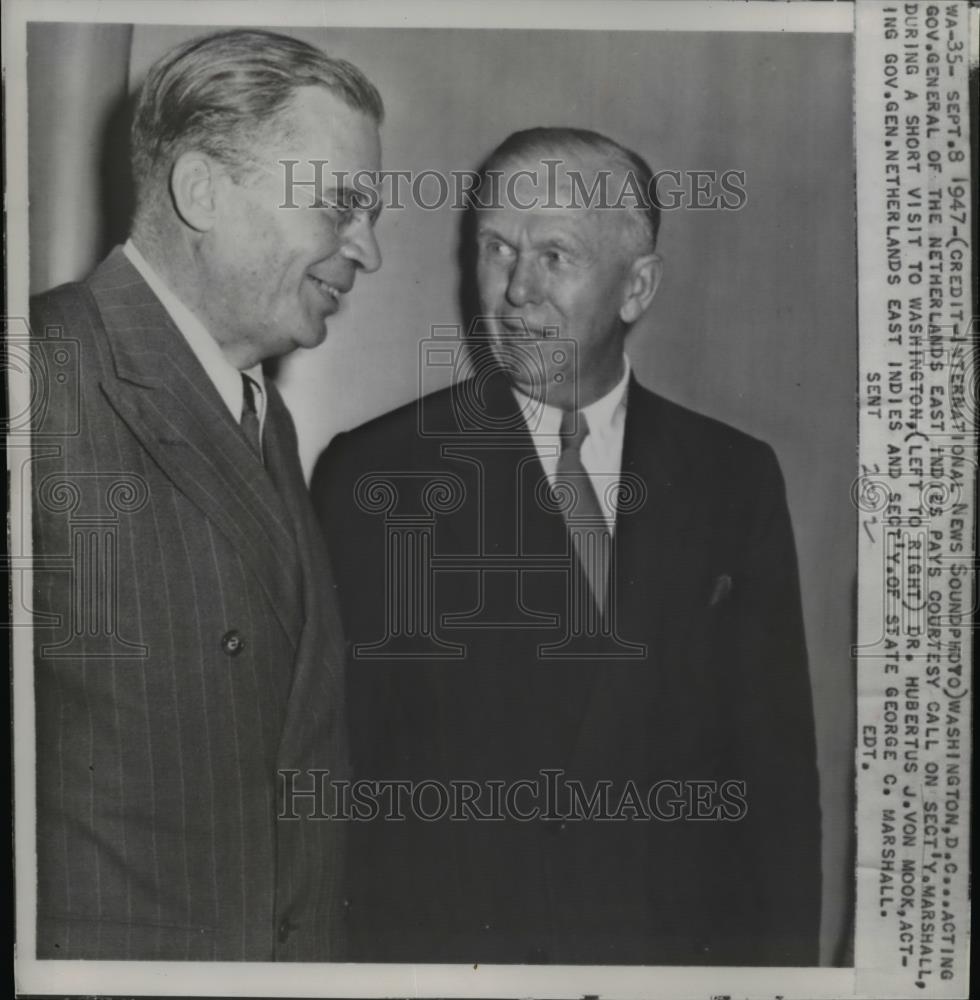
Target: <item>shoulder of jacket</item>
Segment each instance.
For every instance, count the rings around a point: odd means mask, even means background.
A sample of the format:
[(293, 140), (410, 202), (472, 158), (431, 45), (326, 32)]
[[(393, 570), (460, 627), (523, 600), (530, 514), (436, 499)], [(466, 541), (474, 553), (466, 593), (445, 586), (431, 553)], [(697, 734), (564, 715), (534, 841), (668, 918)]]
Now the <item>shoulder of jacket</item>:
[(698, 412), (637, 384), (639, 390), (641, 406), (652, 418), (663, 422), (668, 433), (676, 439), (708, 455), (719, 458), (728, 455), (741, 461), (766, 462), (775, 455), (773, 450), (767, 442), (717, 418)]

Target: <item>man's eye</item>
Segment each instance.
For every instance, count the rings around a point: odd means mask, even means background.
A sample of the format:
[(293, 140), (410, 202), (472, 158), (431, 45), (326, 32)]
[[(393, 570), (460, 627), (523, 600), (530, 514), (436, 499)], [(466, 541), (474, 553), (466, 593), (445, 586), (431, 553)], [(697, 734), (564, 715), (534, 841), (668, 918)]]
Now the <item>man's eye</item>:
[(545, 263), (551, 266), (556, 266), (565, 262), (566, 258), (563, 252), (556, 250), (547, 250), (543, 255)]
[(381, 213), (382, 206), (380, 200), (361, 193), (351, 192), (352, 193), (333, 194), (323, 199), (323, 206), (334, 212), (340, 225), (347, 225), (353, 222), (359, 214), (366, 215), (371, 226), (375, 224)]
[(332, 193), (322, 195), (315, 203), (314, 207), (327, 210), (334, 213), (340, 214), (350, 210), (350, 206), (346, 202), (344, 198)]
[(356, 198), (349, 193), (345, 192), (327, 192), (321, 198), (321, 206), (339, 212), (352, 212), (356, 206)]
[(498, 258), (509, 258), (512, 254), (512, 250), (508, 245), (498, 240), (488, 240), (484, 245), (485, 252), (488, 256)]

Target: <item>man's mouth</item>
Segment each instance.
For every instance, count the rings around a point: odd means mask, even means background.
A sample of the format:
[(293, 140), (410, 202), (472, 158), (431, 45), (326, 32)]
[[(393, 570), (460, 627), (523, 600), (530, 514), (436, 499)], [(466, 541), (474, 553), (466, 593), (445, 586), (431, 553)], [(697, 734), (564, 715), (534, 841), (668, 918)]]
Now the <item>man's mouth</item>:
[(501, 332), (509, 338), (524, 338), (539, 339), (544, 336), (543, 330), (520, 319), (508, 318), (498, 320), (498, 327)]
[(338, 287), (322, 280), (311, 274), (308, 277), (321, 295), (327, 302), (339, 306), (340, 298), (348, 289)]

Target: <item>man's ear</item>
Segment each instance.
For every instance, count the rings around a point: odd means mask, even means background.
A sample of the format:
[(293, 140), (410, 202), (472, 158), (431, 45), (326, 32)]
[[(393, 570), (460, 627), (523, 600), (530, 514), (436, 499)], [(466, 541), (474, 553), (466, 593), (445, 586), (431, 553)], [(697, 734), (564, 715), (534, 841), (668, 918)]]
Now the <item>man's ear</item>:
[(624, 323), (631, 324), (637, 321), (649, 307), (659, 286), (663, 269), (663, 262), (658, 254), (652, 253), (636, 257), (630, 266), (624, 297), (618, 314)]
[(170, 191), (174, 206), (182, 221), (198, 232), (207, 232), (213, 227), (217, 215), (216, 188), (219, 178), (216, 164), (205, 154), (193, 150), (182, 154), (173, 165), (170, 177)]

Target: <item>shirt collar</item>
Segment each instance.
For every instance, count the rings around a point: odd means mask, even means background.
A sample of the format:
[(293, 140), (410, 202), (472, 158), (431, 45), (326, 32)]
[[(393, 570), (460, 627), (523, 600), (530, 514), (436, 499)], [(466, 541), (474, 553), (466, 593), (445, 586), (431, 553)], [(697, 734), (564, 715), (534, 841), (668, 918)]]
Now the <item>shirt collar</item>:
[(261, 426), (265, 415), (265, 389), (261, 363), (242, 373), (228, 362), (217, 343), (200, 320), (165, 283), (137, 248), (131, 239), (127, 239), (123, 247), (124, 253), (162, 304), (200, 363), (236, 422), (241, 420), (244, 397), (241, 375), (248, 375), (256, 385), (256, 406)]
[[(625, 412), (627, 390), (631, 371), (630, 357), (623, 353), (623, 374), (613, 389), (581, 410), (591, 435), (601, 437), (612, 428)], [(560, 428), (563, 411), (559, 408), (529, 397), (512, 384), (512, 391), (526, 422), (533, 423), (533, 434), (538, 435), (558, 435)]]
[(621, 415), (625, 409), (627, 391), (631, 370), (631, 366), (628, 356), (623, 354), (623, 376), (612, 390), (597, 400), (582, 409), (582, 413), (592, 434), (599, 436), (612, 427), (614, 423)]

